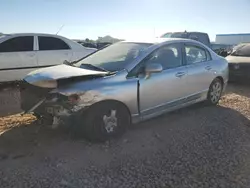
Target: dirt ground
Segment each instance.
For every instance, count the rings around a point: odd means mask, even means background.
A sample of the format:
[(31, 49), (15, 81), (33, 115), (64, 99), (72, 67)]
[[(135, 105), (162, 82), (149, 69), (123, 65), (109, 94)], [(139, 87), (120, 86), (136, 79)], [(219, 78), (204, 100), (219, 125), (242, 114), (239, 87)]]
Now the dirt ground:
[(20, 107), (20, 95), (19, 88), (17, 87), (9, 87), (2, 89), (0, 84), (0, 118), (5, 116), (22, 112), (21, 108)]
[(92, 144), (82, 139), (74, 139), (66, 129), (53, 130), (37, 124), (34, 117), (30, 115), (21, 116), (19, 115), (7, 116), (0, 118), (0, 187), (123, 187), (178, 187), (182, 188), (189, 187), (228, 187), (249, 187), (250, 181), (250, 86), (229, 85), (225, 96), (223, 96), (218, 106), (210, 107), (205, 107), (199, 104), (167, 114), (163, 116), (134, 126), (121, 138), (101, 144)]

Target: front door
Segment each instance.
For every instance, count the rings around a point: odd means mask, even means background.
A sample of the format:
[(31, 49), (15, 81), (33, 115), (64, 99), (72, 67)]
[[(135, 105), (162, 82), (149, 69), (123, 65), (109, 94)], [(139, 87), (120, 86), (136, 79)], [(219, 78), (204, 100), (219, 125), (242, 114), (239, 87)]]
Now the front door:
[(139, 90), (140, 110), (142, 117), (158, 115), (168, 109), (178, 105), (184, 102), (186, 94), (186, 84), (187, 68), (183, 65), (182, 58), (182, 51), (181, 44), (169, 44), (160, 48), (147, 57), (144, 63), (144, 66), (151, 63), (161, 64), (163, 68), (163, 71), (158, 73), (152, 73), (148, 78), (143, 74), (139, 76)]

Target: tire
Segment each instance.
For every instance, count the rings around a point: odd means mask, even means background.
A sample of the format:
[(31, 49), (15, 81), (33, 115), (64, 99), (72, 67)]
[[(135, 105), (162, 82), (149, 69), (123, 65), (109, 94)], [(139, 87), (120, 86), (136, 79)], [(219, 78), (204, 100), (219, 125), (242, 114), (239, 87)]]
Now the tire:
[(90, 107), (83, 117), (83, 124), (79, 126), (81, 126), (85, 136), (88, 140), (95, 142), (101, 142), (106, 141), (112, 138), (120, 136), (125, 132), (127, 128), (130, 123), (130, 115), (127, 109), (122, 105), (116, 102), (102, 102), (91, 107)]
[(210, 105), (214, 105), (218, 104), (219, 101), (221, 97), (223, 89), (223, 85), (221, 80), (217, 78), (215, 79), (214, 79), (209, 88), (209, 90), (207, 96), (207, 104)]

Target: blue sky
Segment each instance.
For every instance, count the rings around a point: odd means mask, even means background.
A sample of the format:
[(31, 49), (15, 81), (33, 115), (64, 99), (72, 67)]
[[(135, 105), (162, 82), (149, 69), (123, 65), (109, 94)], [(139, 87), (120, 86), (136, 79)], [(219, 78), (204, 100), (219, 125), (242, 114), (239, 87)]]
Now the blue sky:
[(129, 39), (158, 36), (164, 32), (173, 31), (182, 31), (187, 30), (207, 32), (213, 41), (216, 34), (223, 33), (250, 33), (250, 0), (156, 0), (0, 0), (0, 11), (1, 23), (0, 32), (6, 33), (29, 32), (56, 33), (63, 24), (64, 26), (59, 34), (74, 39), (83, 39), (88, 38), (95, 39), (99, 36), (109, 35), (120, 38)]

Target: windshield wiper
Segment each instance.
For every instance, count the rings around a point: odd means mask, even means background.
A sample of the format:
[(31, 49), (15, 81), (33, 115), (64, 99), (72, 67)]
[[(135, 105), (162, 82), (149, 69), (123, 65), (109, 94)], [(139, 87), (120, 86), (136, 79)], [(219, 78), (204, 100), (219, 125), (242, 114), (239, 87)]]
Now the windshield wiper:
[(65, 60), (64, 59), (63, 64), (67, 65), (71, 65), (71, 63), (69, 61)]
[(86, 66), (94, 69), (91, 70), (95, 69), (94, 70), (98, 71), (111, 72), (103, 68), (96, 66), (95, 66), (91, 64), (86, 64), (84, 63), (80, 65), (80, 68), (83, 68), (83, 66)]
[[(85, 66), (93, 68), (90, 70), (102, 71), (110, 73), (111, 72), (103, 68), (95, 66), (91, 64), (87, 64), (83, 63), (84, 64), (81, 64), (79, 68), (82, 68), (82, 66)], [(74, 62), (68, 62), (66, 59), (63, 63), (63, 64), (75, 67), (74, 64)]]

